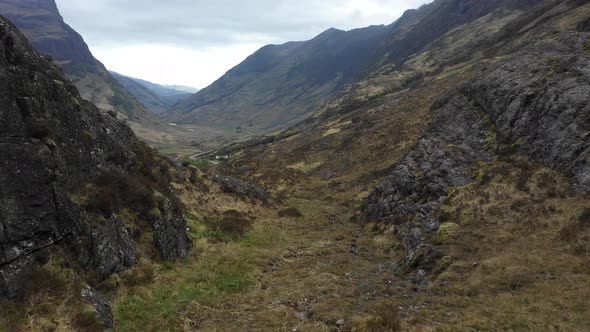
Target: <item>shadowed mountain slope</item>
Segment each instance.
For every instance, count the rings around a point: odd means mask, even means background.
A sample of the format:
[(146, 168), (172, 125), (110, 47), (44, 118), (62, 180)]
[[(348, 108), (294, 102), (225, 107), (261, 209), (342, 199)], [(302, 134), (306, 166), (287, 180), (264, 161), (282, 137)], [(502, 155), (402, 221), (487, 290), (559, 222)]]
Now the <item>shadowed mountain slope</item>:
[[(266, 133), (303, 119), (319, 109), (353, 83), (364, 80), (369, 73), (387, 74), (403, 63), (411, 56), (429, 48), (433, 42), (455, 28), (476, 21), (493, 13), (496, 17), (501, 18), (542, 2), (542, 0), (505, 0), (483, 1), (448, 0), (433, 2), (418, 9), (407, 11), (399, 20), (388, 26), (377, 26), (345, 32), (333, 28), (306, 42), (294, 42), (281, 45), (270, 45), (262, 48), (210, 86), (196, 94), (188, 100), (175, 106), (166, 117), (170, 122), (208, 126), (245, 127), (256, 133)], [(419, 79), (419, 75), (406, 78)], [(495, 30), (492, 25), (488, 30)], [(457, 62), (461, 59), (451, 59)]]
[(304, 118), (321, 107), (327, 99), (349, 82), (353, 82), (361, 77), (372, 59), (377, 45), (385, 36), (387, 29), (381, 25), (344, 32), (333, 28), (306, 42), (292, 42), (281, 45), (271, 45), (263, 47), (210, 86), (200, 91), (188, 100), (175, 106), (166, 118), (171, 122), (177, 123), (235, 127), (240, 126), (249, 126), (258, 131), (267, 132), (290, 123)]
[(40, 53), (51, 56), (54, 62), (63, 67), (65, 73), (78, 89), (83, 98), (90, 101), (103, 111), (115, 111), (130, 122), (131, 126), (141, 138), (153, 144), (166, 144), (177, 143), (186, 134), (162, 121), (146, 110), (140, 102), (112, 77), (103, 65), (92, 54), (81, 36), (63, 21), (56, 4), (54, 0), (0, 0), (0, 13), (13, 22), (27, 37)]

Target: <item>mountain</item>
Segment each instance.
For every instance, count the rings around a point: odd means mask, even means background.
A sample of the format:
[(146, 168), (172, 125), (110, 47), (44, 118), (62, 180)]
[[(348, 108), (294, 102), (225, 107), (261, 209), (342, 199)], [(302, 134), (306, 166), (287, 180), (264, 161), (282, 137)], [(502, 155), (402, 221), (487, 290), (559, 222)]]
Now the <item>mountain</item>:
[(166, 116), (167, 121), (182, 124), (197, 124), (202, 126), (225, 127), (234, 128), (240, 126), (259, 132), (268, 132), (285, 125), (303, 119), (319, 108), (345, 85), (360, 78), (368, 67), (378, 44), (386, 35), (388, 30), (383, 26), (374, 26), (350, 31), (331, 29), (306, 42), (292, 42), (281, 45), (269, 45), (260, 49), (207, 88), (201, 90), (186, 101), (177, 104)]
[(173, 105), (188, 98), (192, 94), (183, 91), (170, 88), (143, 80), (130, 77), (116, 73), (111, 71), (110, 74), (128, 91), (132, 94), (149, 110), (153, 113), (160, 115), (167, 112)]
[(168, 88), (182, 92), (194, 94), (201, 90), (193, 87), (181, 85), (164, 85), (164, 87)]
[(502, 8), (507, 11), (516, 10), (537, 4), (542, 0), (514, 0), (472, 1), (455, 0), (428, 4), (419, 9), (406, 12), (399, 20), (388, 26), (375, 26), (346, 32), (335, 29), (326, 31), (310, 41), (266, 46), (249, 57), (210, 86), (194, 95), (190, 99), (175, 106), (166, 116), (167, 120), (175, 123), (232, 128), (247, 128), (252, 132), (265, 134), (301, 120), (318, 110), (333, 98), (344, 92), (349, 85), (364, 78), (371, 72), (380, 74), (405, 62), (409, 56), (426, 48), (438, 38), (457, 27), (476, 20)]
[(63, 67), (65, 73), (78, 89), (84, 99), (91, 101), (100, 109), (104, 111), (115, 111), (130, 122), (137, 134), (143, 139), (153, 144), (168, 144), (172, 142), (179, 143), (185, 134), (163, 122), (145, 109), (141, 103), (110, 75), (102, 63), (95, 59), (81, 36), (65, 23), (58, 10), (55, 0), (1, 0), (0, 5), (0, 13), (13, 22), (29, 39), (33, 45), (40, 53), (51, 56), (54, 62)]
[(195, 93), (199, 91), (199, 89), (184, 86), (180, 86), (162, 85), (150, 82), (146, 80), (125, 76), (149, 89), (158, 95), (164, 97), (170, 97), (180, 95), (190, 94)]
[[(92, 315), (96, 312), (101, 325), (112, 326), (113, 320), (108, 302), (88, 285), (94, 285), (112, 276), (149, 261), (172, 261), (187, 255), (189, 240), (186, 234), (186, 223), (177, 197), (170, 188), (170, 170), (175, 168), (168, 160), (160, 157), (136, 138), (131, 129), (111, 114), (99, 111), (93, 104), (84, 100), (59, 67), (47, 61), (36, 52), (26, 38), (5, 17), (0, 17), (0, 74), (3, 83), (0, 89), (0, 156), (3, 160), (0, 170), (0, 298), (24, 298), (33, 291), (47, 286), (59, 292), (70, 292), (70, 309), (83, 311), (87, 305)], [(55, 283), (55, 259), (69, 267), (65, 283)], [(2, 312), (9, 309), (2, 301)]]

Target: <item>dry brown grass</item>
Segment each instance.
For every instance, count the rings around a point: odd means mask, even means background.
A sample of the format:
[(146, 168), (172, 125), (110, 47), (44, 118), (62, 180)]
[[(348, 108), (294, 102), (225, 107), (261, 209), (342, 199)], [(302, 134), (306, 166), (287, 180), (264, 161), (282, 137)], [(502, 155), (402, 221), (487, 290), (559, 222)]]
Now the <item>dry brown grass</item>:
[[(83, 285), (80, 275), (82, 274), (78, 267), (72, 265), (66, 253), (59, 249), (45, 252), (48, 259), (46, 263), (39, 267), (33, 272), (24, 297), (14, 301), (0, 301), (0, 331), (77, 331), (81, 330), (96, 331), (97, 322), (96, 317), (87, 315), (89, 307), (85, 304), (80, 295)], [(80, 319), (84, 316), (84, 320)]]
[[(458, 235), (440, 240), (439, 245), (445, 256), (439, 263), (435, 280), (431, 290), (436, 296), (421, 295), (418, 302), (427, 307), (415, 317), (422, 323), (427, 322), (442, 331), (473, 330), (556, 331), (584, 331), (590, 328), (588, 297), (590, 293), (587, 287), (580, 287), (590, 282), (590, 268), (588, 256), (580, 252), (580, 242), (571, 239), (588, 239), (589, 231), (580, 226), (580, 218), (589, 204), (588, 197), (567, 195), (568, 181), (556, 173), (517, 157), (509, 164), (498, 162), (482, 167), (488, 175), (494, 176), (483, 184), (475, 184), (455, 190), (444, 209), (449, 214), (448, 218), (459, 224)], [(527, 181), (521, 180), (523, 171), (530, 175)], [(523, 191), (523, 185), (526, 181), (527, 190)]]

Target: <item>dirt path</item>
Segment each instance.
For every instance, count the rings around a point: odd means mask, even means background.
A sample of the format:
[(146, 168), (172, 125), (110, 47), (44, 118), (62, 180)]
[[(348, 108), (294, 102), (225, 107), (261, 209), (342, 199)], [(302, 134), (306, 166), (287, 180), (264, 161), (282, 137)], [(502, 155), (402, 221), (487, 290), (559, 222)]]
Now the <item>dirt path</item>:
[(279, 237), (282, 241), (251, 248), (251, 255), (265, 257), (256, 268), (255, 281), (251, 287), (229, 295), (207, 304), (194, 303), (187, 318), (195, 323), (194, 329), (204, 331), (327, 331), (342, 330), (362, 322), (367, 307), (399, 297), (405, 290), (394, 281), (392, 259), (387, 249), (379, 246), (379, 241), (374, 238), (370, 231), (361, 225), (349, 222), (347, 214), (324, 202), (305, 199), (298, 199), (288, 202), (303, 213), (302, 218), (274, 218), (272, 212), (269, 217), (258, 221), (253, 232)]

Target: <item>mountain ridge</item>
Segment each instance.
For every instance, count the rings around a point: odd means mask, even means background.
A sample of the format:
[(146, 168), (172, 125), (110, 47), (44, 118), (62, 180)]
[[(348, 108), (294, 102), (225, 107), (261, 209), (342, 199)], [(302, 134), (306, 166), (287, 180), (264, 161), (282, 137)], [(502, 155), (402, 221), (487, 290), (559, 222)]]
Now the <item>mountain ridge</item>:
[[(189, 124), (192, 118), (199, 118), (199, 124), (217, 125), (223, 122), (230, 122), (235, 126), (244, 126), (251, 122), (255, 128), (267, 131), (293, 121), (301, 120), (320, 106), (338, 87), (352, 80), (371, 55), (373, 47), (385, 32), (384, 25), (345, 31), (331, 29), (306, 42), (289, 42), (284, 44), (264, 46), (211, 85), (192, 96), (190, 100), (176, 105), (166, 118), (171, 122)], [(299, 99), (309, 99), (307, 105), (292, 103)], [(259, 90), (260, 94), (252, 97), (253, 89)], [(259, 77), (260, 72), (265, 76)]]
[(412, 56), (446, 33), (454, 28), (488, 15), (503, 8), (514, 10), (536, 6), (545, 0), (496, 0), (489, 2), (462, 0), (434, 2), (406, 12), (397, 20), (389, 25), (378, 25), (346, 31), (331, 28), (307, 41), (264, 46), (212, 84), (187, 100), (176, 105), (166, 116), (167, 121), (188, 125), (195, 124), (207, 126), (248, 127), (257, 134), (265, 134), (305, 119), (342, 93), (346, 93), (348, 86), (373, 73), (392, 71)]

